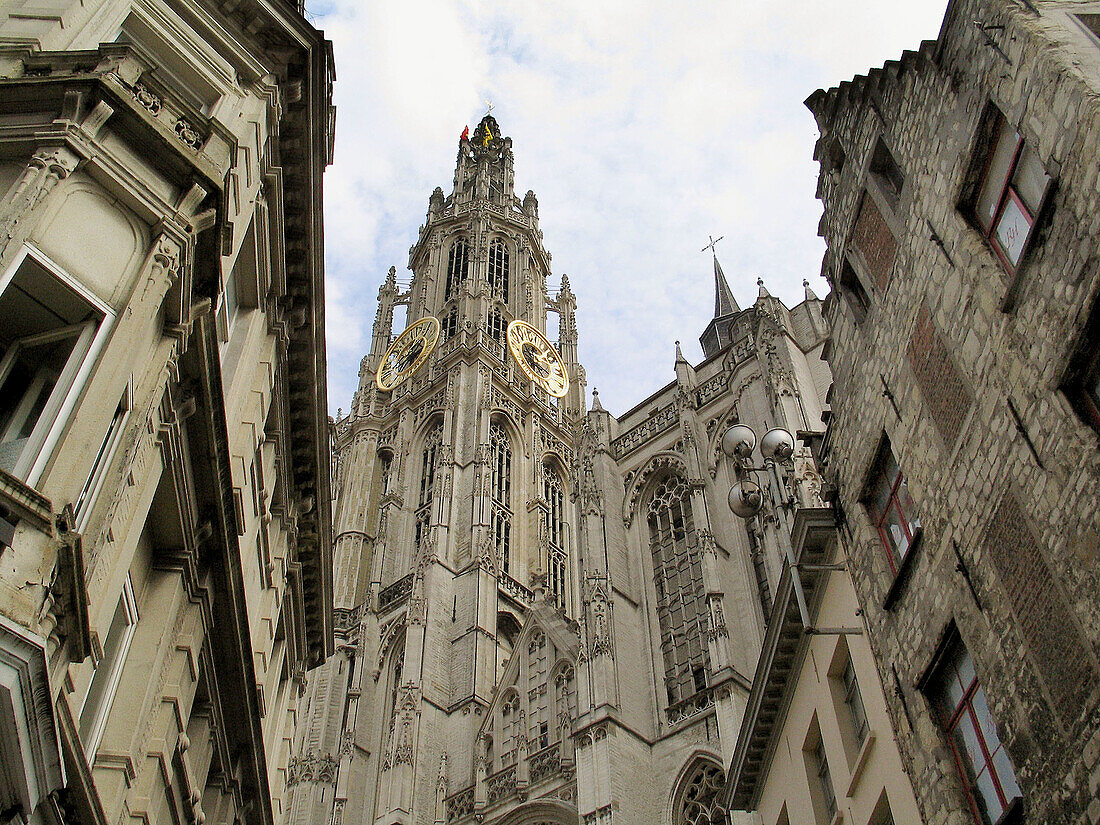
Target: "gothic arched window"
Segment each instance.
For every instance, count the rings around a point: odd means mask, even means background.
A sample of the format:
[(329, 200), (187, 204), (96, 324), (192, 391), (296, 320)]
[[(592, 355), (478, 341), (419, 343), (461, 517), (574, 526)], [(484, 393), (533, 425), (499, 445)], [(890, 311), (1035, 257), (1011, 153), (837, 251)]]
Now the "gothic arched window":
[(548, 576), (547, 581), (548, 589), (559, 607), (566, 607), (568, 557), (567, 542), (564, 518), (564, 489), (561, 477), (552, 466), (544, 465), (543, 472), (543, 494), (547, 504), (546, 529), (548, 548)]
[(501, 769), (517, 762), (517, 752), (515, 734), (519, 703), (518, 695), (513, 695), (504, 700), (501, 707), (500, 722), (499, 751), (501, 755)]
[(426, 535), (431, 521), (431, 513), (435, 490), (435, 483), (440, 448), (442, 441), (442, 424), (438, 423), (425, 436), (422, 458), (419, 494), (416, 515), (415, 540), (415, 547), (419, 548), (423, 539)]
[(509, 254), (503, 240), (497, 239), (490, 244), (489, 255), (488, 279), (491, 295), (506, 303), (509, 296)]
[(706, 687), (709, 658), (705, 640), (707, 615), (700, 549), (692, 516), (689, 487), (679, 475), (668, 475), (654, 490), (648, 509), (648, 519), (661, 638), (668, 703), (672, 705)]
[(719, 764), (699, 758), (683, 778), (674, 801), (672, 825), (724, 825), (727, 821), (726, 815), (719, 803), (719, 796), (725, 784), (725, 775)]
[(457, 308), (453, 306), (445, 313), (441, 328), (440, 343), (448, 340), (454, 336), (457, 330)]
[(505, 341), (507, 327), (508, 325), (502, 312), (498, 308), (494, 308), (489, 311), (487, 327), (490, 337), (503, 345)]
[(460, 237), (451, 245), (448, 261), (444, 300), (448, 300), (466, 278), (468, 269), (469, 253), (466, 239)]
[(489, 434), (490, 509), (490, 529), (496, 558), (502, 572), (511, 575), (513, 571), (511, 553), (511, 531), (512, 513), (510, 505), (510, 488), (512, 453), (508, 437), (503, 425), (497, 422), (491, 422)]
[(530, 752), (538, 751), (548, 746), (550, 739), (548, 681), (548, 642), (544, 634), (536, 632), (532, 637), (528, 647), (528, 710), (529, 732), (528, 740)]
[(574, 668), (570, 665), (566, 665), (559, 670), (555, 679), (555, 706), (557, 721), (557, 733), (562, 734), (577, 716), (577, 701), (575, 675)]

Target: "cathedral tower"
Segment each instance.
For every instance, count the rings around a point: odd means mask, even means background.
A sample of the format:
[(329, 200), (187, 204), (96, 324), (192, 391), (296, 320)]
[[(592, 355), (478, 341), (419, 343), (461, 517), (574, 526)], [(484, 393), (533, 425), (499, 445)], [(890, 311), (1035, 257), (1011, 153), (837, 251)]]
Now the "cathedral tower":
[[(460, 141), (452, 192), (446, 197), (438, 187), (429, 198), (427, 218), (410, 252), (411, 286), (402, 291), (392, 268), (380, 290), (371, 351), (362, 361), (360, 386), (349, 414), (336, 425), (335, 597), (340, 651), (311, 679), (308, 730), (295, 763), (293, 823), (327, 823), (335, 803), (349, 821), (360, 823), (432, 822), (443, 819), (448, 787), (463, 787), (494, 772), (493, 737), (482, 730), (498, 679), (511, 658), (529, 614), (543, 614), (547, 669), (577, 649), (573, 618), (579, 605), (567, 482), (573, 458), (571, 424), (582, 412), (585, 379), (577, 358), (576, 302), (565, 276), (554, 296), (547, 292), (551, 257), (542, 244), (536, 195), (514, 196), (512, 147), (491, 115)], [(394, 310), (405, 305), (409, 325), (429, 317), (439, 321), (438, 341), (426, 362), (390, 391), (382, 390), (374, 377), (391, 344)], [(560, 399), (529, 378), (508, 347), (509, 324), (519, 320), (545, 335), (548, 313), (557, 316), (559, 360), (569, 387)], [(516, 709), (540, 743), (553, 739), (546, 695), (541, 709)], [(506, 758), (523, 761), (541, 746), (527, 742)], [(470, 794), (470, 808), (488, 803)]]
[[(565, 276), (553, 294), (534, 193), (514, 196), (511, 142), (488, 115), (460, 141), (452, 192), (433, 191), (424, 226), (410, 252), (411, 286), (403, 290), (392, 268), (381, 288), (372, 344), (349, 415), (335, 424), (335, 587), (337, 653), (310, 677), (307, 714), (292, 771), (291, 825), (455, 825), (725, 823), (716, 801), (733, 748), (779, 575), (781, 531), (795, 496), (806, 503), (817, 496), (807, 450), (800, 450), (795, 471), (756, 522), (746, 525), (726, 507), (726, 492), (740, 471), (724, 462), (717, 447), (723, 429), (738, 420), (758, 428), (810, 429), (820, 414), (827, 375), (818, 357), (825, 331), (816, 297), (790, 310), (763, 289), (754, 307), (740, 311), (715, 260), (716, 318), (708, 329), (706, 361), (694, 368), (675, 347), (672, 381), (618, 419), (602, 408), (596, 395), (586, 410), (584, 371), (577, 361), (576, 299)], [(407, 307), (407, 330), (394, 341), (395, 307)], [(557, 321), (557, 343), (546, 342), (547, 318)]]

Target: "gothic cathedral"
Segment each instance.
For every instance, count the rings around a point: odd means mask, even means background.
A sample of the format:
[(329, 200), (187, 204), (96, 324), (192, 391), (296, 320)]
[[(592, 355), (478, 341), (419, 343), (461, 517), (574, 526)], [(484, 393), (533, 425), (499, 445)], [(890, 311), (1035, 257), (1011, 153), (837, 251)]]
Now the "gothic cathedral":
[[(372, 343), (349, 414), (334, 425), (334, 581), (336, 653), (311, 675), (291, 775), (291, 825), (525, 825), (595, 823), (695, 825), (725, 822), (716, 799), (732, 754), (782, 565), (783, 516), (795, 506), (819, 506), (820, 484), (809, 451), (800, 445), (785, 479), (764, 491), (790, 496), (751, 521), (734, 517), (725, 497), (738, 472), (719, 450), (719, 436), (734, 422), (799, 431), (820, 430), (829, 375), (819, 355), (827, 333), (815, 295), (790, 310), (761, 286), (754, 306), (740, 310), (715, 259), (715, 317), (701, 337), (705, 359), (693, 367), (675, 347), (674, 379), (618, 419), (586, 396), (585, 372), (577, 359), (576, 299), (565, 276), (553, 295), (535, 194), (514, 195), (512, 144), (490, 115), (460, 141), (452, 193), (432, 192), (425, 224), (410, 252), (411, 286), (403, 291), (392, 268), (380, 291)], [(407, 307), (407, 331), (394, 341), (393, 319), (396, 306)], [(548, 315), (558, 341), (546, 339)]]

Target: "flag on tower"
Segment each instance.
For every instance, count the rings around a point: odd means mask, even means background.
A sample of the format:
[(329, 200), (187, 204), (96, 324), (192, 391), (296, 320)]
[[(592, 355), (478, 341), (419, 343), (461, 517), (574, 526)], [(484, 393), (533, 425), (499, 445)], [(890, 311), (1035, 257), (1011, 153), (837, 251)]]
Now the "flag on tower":
[(461, 135), (460, 140), (468, 140), (469, 134), (469, 129), (468, 124), (464, 129)]

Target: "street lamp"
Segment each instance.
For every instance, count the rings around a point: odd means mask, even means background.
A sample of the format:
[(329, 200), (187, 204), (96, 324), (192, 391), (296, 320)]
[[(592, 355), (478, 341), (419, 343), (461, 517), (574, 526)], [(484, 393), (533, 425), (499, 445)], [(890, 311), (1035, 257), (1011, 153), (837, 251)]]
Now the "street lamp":
[[(777, 487), (781, 483), (779, 474), (775, 469), (775, 465), (790, 462), (794, 453), (795, 439), (789, 431), (780, 427), (774, 427), (768, 430), (760, 440), (760, 450), (764, 460), (764, 467), (745, 466), (756, 446), (756, 433), (751, 427), (739, 423), (732, 426), (723, 434), (720, 445), (724, 454), (735, 461), (743, 472), (770, 472)], [(734, 483), (728, 494), (728, 503), (734, 514), (743, 519), (749, 519), (759, 513), (763, 506), (763, 489), (754, 481), (745, 478)], [(781, 527), (776, 532), (786, 557), (791, 574), (794, 592), (804, 627), (810, 628), (809, 614), (789, 537)]]
[[(750, 472), (767, 472), (776, 464), (787, 463), (794, 456), (795, 438), (785, 428), (773, 427), (766, 432), (760, 442), (760, 449), (765, 461), (765, 467), (741, 467)], [(734, 483), (729, 492), (728, 501), (731, 509), (737, 516), (746, 519), (756, 515), (763, 507), (763, 492), (759, 484), (747, 479)], [(755, 448), (757, 440), (754, 430), (745, 424), (734, 424), (723, 434), (720, 445), (723, 453), (740, 464), (748, 459)]]

